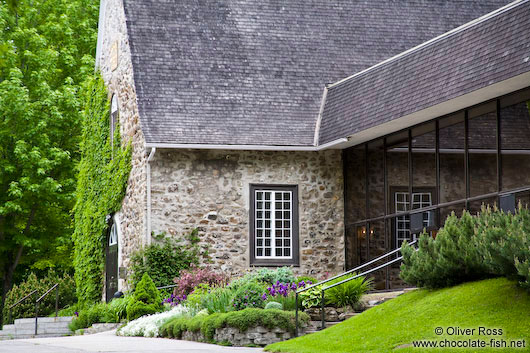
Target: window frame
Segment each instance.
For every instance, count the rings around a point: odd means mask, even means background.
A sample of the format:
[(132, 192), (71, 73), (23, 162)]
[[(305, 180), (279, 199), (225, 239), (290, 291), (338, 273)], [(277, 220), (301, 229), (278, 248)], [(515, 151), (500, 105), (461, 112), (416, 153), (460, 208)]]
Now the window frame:
[[(398, 219), (408, 224), (409, 239), (406, 240), (409, 242), (416, 239), (416, 234), (410, 234), (410, 215), (408, 213), (402, 216), (396, 215), (390, 222), (391, 230), (390, 241), (391, 249), (394, 249), (398, 247), (400, 237), (398, 237)], [(396, 210), (396, 194), (406, 194), (407, 202), (408, 204), (409, 191), (406, 186), (389, 186), (390, 208), (390, 212), (396, 214), (400, 212)], [(437, 205), (436, 190), (436, 186), (419, 186), (413, 188), (412, 196), (427, 194), (430, 194), (431, 206)], [(408, 208), (410, 203), (406, 206), (407, 210), (402, 212), (409, 212)], [(431, 231), (430, 230), (427, 226), (427, 231)], [(413, 201), (413, 208), (415, 203)]]
[[(249, 184), (250, 197), (249, 218), (249, 236), (250, 258), (250, 265), (255, 266), (284, 266), (286, 265), (299, 266), (299, 212), (298, 185), (272, 184)], [(264, 191), (291, 192), (291, 258), (283, 259), (279, 257), (265, 258), (256, 256), (256, 191)], [(275, 245), (271, 239), (272, 251), (274, 254)]]
[(116, 128), (118, 126), (119, 120), (119, 103), (118, 98), (116, 93), (115, 93), (111, 95), (110, 108), (110, 119), (109, 123), (110, 127), (110, 144), (113, 148), (114, 139), (116, 130)]

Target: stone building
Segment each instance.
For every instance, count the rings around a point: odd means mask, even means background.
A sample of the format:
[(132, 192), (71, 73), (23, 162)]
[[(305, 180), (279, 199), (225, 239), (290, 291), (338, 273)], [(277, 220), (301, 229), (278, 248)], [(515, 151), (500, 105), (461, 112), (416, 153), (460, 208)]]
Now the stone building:
[[(520, 0), (497, 11), (507, 0), (338, 2), (295, 0), (286, 2), (216, 1), (183, 2), (155, 0), (101, 0), (96, 63), (109, 89), (112, 128), (119, 119), (120, 134), (133, 145), (133, 165), (122, 209), (114, 217), (109, 246), (117, 247), (117, 268), (107, 268), (107, 294), (126, 286), (128, 260), (133, 251), (152, 241), (152, 234), (163, 233), (178, 238), (198, 227), (202, 246), (207, 246), (214, 267), (236, 275), (253, 266), (292, 266), (296, 274), (336, 273), (376, 257), (413, 237), (412, 227), (420, 216), (420, 224), (434, 233), (449, 210), (476, 209), (477, 202), (497, 200), (504, 192), (528, 185), (527, 174), (512, 178), (512, 170), (526, 164), (529, 130), (527, 112), (523, 107), (527, 92), (504, 96), (529, 86), (530, 50), (523, 31), (529, 29), (528, 3)], [(399, 282), (395, 270), (377, 274), (380, 289)]]

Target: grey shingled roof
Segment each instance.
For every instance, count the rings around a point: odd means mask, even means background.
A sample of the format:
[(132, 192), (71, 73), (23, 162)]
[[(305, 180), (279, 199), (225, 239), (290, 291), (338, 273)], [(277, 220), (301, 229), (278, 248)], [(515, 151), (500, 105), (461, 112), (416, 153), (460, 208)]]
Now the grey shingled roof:
[(331, 86), (328, 91), (323, 111), (319, 143), (324, 143), (354, 134), (463, 95), (526, 72), (530, 71), (530, 2), (521, 2), (510, 9), (454, 33), (423, 47)]
[[(141, 124), (147, 143), (284, 145), (299, 146), (313, 146), (315, 129), (324, 84), (335, 81), (366, 68), (504, 5), (509, 0), (393, 0), (370, 1), (278, 0), (217, 1), (197, 0), (124, 0)], [(331, 131), (322, 138), (326, 140), (336, 132)]]

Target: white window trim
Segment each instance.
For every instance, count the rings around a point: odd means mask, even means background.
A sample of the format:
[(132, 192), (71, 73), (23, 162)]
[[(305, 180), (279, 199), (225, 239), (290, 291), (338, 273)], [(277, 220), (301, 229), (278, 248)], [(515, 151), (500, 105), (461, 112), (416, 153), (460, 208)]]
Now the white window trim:
[[(412, 240), (410, 234), (410, 215), (404, 215), (395, 217), (395, 229), (394, 236), (396, 244), (396, 247), (400, 247), (404, 241), (412, 241), (416, 240), (416, 234), (413, 233)], [(413, 205), (413, 209), (432, 206), (432, 192), (414, 192), (412, 195)], [(396, 213), (401, 212), (408, 211), (409, 205), (409, 192), (394, 192), (394, 205)], [(426, 212), (428, 218), (423, 220), (424, 225), (427, 226), (430, 224), (430, 213)], [(424, 203), (423, 198), (424, 196), (428, 196), (428, 202)], [(400, 233), (407, 234), (405, 237), (399, 237)], [(398, 201), (398, 196), (402, 196), (403, 201)], [(416, 197), (420, 198), (416, 202)], [(405, 206), (402, 208), (398, 206)]]
[[(259, 260), (268, 260), (272, 259), (283, 260), (293, 260), (293, 192), (288, 190), (274, 190), (254, 190), (254, 223), (254, 244), (255, 258)], [(282, 218), (282, 222), (289, 220), (289, 228), (285, 228), (283, 222), (281, 227), (282, 235), (281, 239), (282, 241), (282, 246), (277, 248), (276, 243), (276, 214), (276, 202), (281, 201), (283, 205), (286, 201), (282, 197), (285, 193), (289, 194), (289, 209), (287, 210), (282, 207), (281, 212), (289, 211), (289, 219)], [(266, 241), (265, 233), (266, 229), (263, 223), (261, 228), (258, 228), (258, 221), (264, 222), (267, 220), (264, 215), (266, 211), (270, 211), (270, 240), (271, 256), (265, 256), (265, 239)], [(270, 210), (264, 208), (258, 208), (258, 202), (266, 202), (265, 197), (266, 193), (270, 194), (270, 202), (271, 206)], [(284, 253), (284, 249), (288, 248), (290, 256), (277, 256), (275, 251), (279, 248), (282, 248), (282, 254)], [(258, 246), (258, 236), (257, 234), (259, 229), (263, 230), (262, 238), (263, 244), (262, 246)], [(289, 246), (286, 248), (284, 241), (286, 239), (284, 235), (284, 230), (289, 230)], [(276, 200), (276, 194), (281, 192), (282, 200)], [(258, 255), (258, 248), (263, 248), (263, 255)], [(262, 218), (257, 218), (257, 212), (263, 212)], [(262, 193), (263, 197), (262, 200), (258, 200), (258, 193)]]

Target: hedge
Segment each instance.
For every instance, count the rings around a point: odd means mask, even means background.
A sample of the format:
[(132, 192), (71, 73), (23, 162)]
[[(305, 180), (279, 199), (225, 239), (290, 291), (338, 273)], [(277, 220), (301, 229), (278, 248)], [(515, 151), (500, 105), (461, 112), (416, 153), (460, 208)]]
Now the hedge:
[[(217, 313), (206, 316), (197, 316), (193, 318), (181, 317), (171, 320), (164, 324), (161, 329), (161, 336), (164, 337), (181, 339), (184, 332), (189, 331), (196, 332), (200, 331), (208, 341), (212, 342), (216, 329), (227, 327), (231, 327), (236, 328), (243, 332), (250, 328), (258, 326), (262, 326), (270, 329), (275, 328), (281, 328), (294, 333), (295, 327), (295, 312), (272, 309), (248, 308), (243, 310), (225, 313)], [(299, 324), (305, 324), (310, 320), (309, 316), (303, 312), (299, 312)]]

